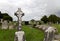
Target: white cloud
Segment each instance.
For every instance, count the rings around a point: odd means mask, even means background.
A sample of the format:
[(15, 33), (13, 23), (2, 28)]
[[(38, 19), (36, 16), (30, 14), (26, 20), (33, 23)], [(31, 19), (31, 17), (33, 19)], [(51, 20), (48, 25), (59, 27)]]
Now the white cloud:
[[(40, 18), (44, 15), (48, 15), (52, 13), (56, 13), (54, 12), (58, 11), (58, 8), (60, 11), (60, 1), (58, 0), (0, 0), (0, 10), (3, 12), (9, 12), (7, 13), (15, 19), (13, 20), (17, 20), (18, 19), (14, 16), (14, 12), (18, 9), (16, 8), (22, 8), (22, 10), (25, 14), (25, 17), (24, 15), (23, 20), (29, 20), (33, 19), (40, 20), (39, 18)], [(57, 15), (58, 15), (58, 14), (57, 13)]]

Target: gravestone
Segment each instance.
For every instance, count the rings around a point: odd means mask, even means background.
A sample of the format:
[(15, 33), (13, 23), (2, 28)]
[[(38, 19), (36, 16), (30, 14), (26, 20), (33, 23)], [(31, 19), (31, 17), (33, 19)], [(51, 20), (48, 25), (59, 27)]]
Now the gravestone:
[(17, 12), (14, 14), (17, 16), (18, 20), (18, 25), (17, 30), (19, 31), (15, 32), (15, 37), (14, 41), (25, 41), (25, 36), (24, 38), (25, 34), (23, 30), (22, 32), (22, 24), (21, 26), (22, 21), (22, 17), (24, 14), (21, 10), (21, 8), (18, 8)]
[(14, 23), (14, 29), (17, 29), (17, 23)]
[(1, 19), (1, 24), (3, 21), (3, 19)]
[(44, 31), (50, 26), (42, 25), (36, 25), (35, 27)]
[(8, 29), (8, 24), (7, 20), (4, 20), (2, 23), (2, 29)]
[(56, 29), (52, 27), (49, 27), (47, 30), (46, 28), (45, 35), (44, 41), (53, 41), (55, 36)]
[(59, 40), (60, 41), (60, 34), (56, 34), (55, 36), (55, 40)]
[(9, 29), (14, 29), (14, 25), (10, 20), (9, 23)]
[(25, 39), (25, 35), (24, 31), (17, 31), (19, 32), (15, 32), (15, 37), (14, 41), (27, 41)]

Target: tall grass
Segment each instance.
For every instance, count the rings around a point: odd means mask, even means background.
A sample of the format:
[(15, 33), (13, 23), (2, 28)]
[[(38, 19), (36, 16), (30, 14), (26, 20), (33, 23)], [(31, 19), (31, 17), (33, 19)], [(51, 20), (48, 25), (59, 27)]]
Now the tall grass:
[(53, 26), (57, 28), (59, 34), (60, 32), (60, 24), (52, 24)]
[(34, 28), (27, 26), (23, 26), (23, 30), (25, 31), (26, 36), (26, 40), (29, 41), (43, 41), (44, 37), (44, 33), (42, 31), (35, 28)]
[(14, 34), (16, 30), (1, 30), (0, 28), (0, 41), (14, 41)]
[[(27, 26), (24, 25), (22, 28), (22, 31), (23, 29), (25, 33), (26, 41), (43, 41), (44, 35), (45, 34), (41, 31), (37, 29)], [(5, 30), (1, 30), (0, 28), (0, 41), (14, 41), (14, 37), (16, 30), (15, 29), (11, 30), (7, 30), (9, 29)]]

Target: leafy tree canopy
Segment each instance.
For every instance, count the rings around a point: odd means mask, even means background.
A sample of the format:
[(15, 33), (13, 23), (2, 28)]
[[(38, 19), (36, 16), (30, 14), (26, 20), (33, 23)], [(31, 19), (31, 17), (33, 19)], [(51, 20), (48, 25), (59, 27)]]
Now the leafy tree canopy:
[(41, 18), (41, 22), (42, 21), (45, 23), (47, 23), (48, 19), (46, 15), (45, 15)]
[(12, 17), (10, 16), (6, 13), (1, 13), (1, 10), (0, 13), (0, 19), (11, 21), (13, 21)]

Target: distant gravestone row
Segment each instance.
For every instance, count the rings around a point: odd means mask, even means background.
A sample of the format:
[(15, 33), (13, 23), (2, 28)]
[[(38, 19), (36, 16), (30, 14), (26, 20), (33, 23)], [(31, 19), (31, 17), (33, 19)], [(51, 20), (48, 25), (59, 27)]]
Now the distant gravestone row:
[(7, 20), (2, 21), (4, 20), (2, 18), (1, 20), (1, 29), (14, 29), (14, 28), (16, 24), (17, 23), (11, 23), (13, 22), (9, 21), (9, 24)]

